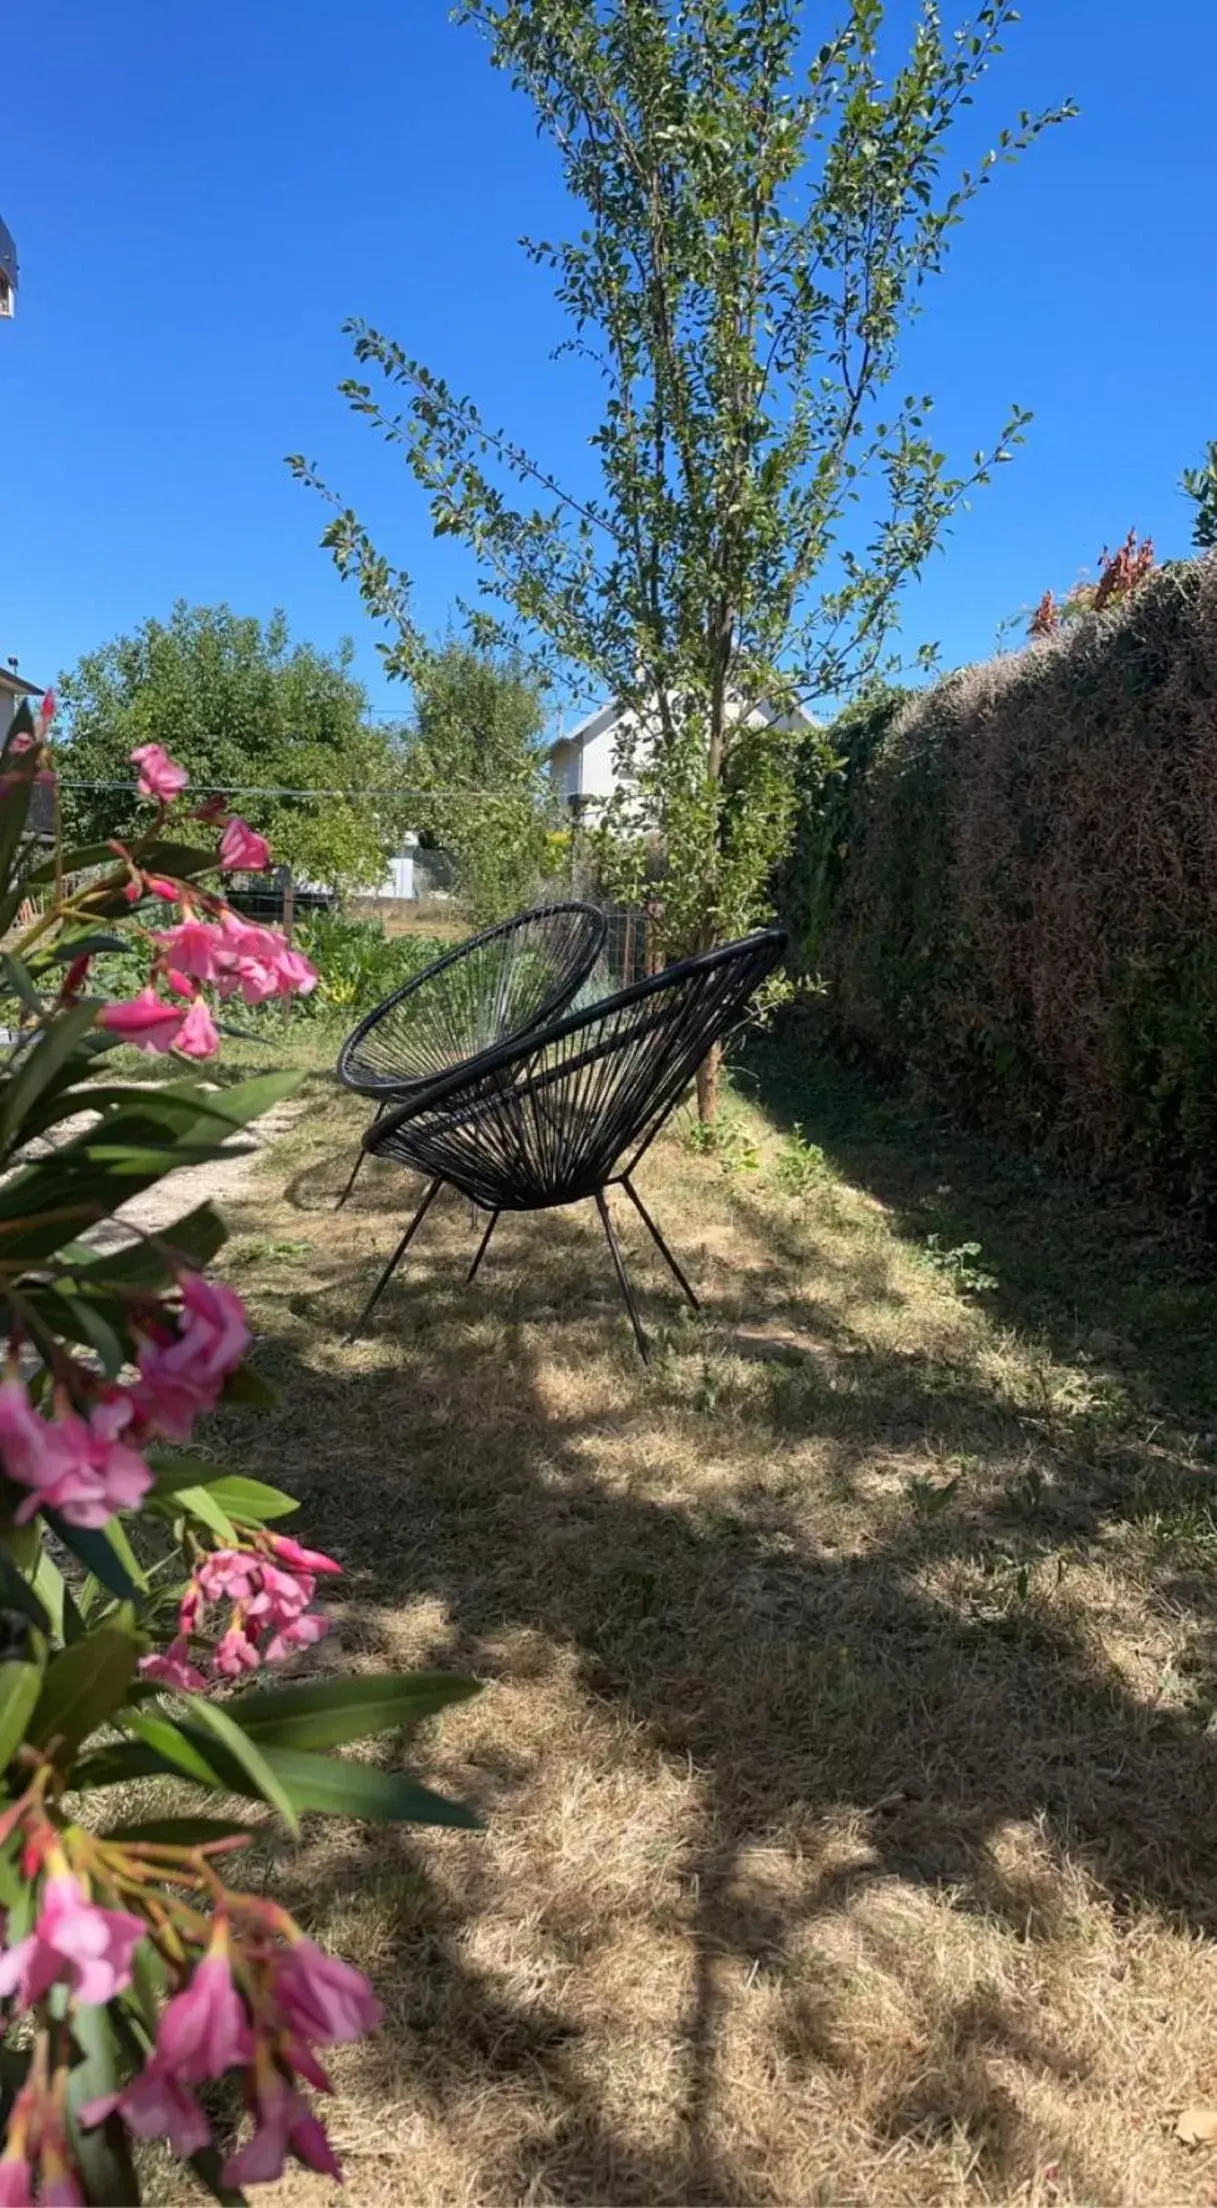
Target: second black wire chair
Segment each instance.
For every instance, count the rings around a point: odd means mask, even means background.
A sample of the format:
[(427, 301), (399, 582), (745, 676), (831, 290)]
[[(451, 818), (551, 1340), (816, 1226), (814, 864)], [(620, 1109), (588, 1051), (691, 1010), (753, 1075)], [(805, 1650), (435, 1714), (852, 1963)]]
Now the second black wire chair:
[(393, 1108), (364, 1134), (365, 1149), (413, 1168), (429, 1178), (423, 1199), (373, 1290), (350, 1338), (360, 1333), (441, 1187), (452, 1185), (490, 1215), (467, 1278), (475, 1276), (501, 1212), (548, 1209), (591, 1198), (597, 1207), (640, 1354), (649, 1362), (649, 1349), (605, 1199), (607, 1187), (622, 1186), (694, 1309), (698, 1299), (633, 1184), (632, 1175), (710, 1049), (741, 1016), (751, 996), (780, 960), (788, 940), (781, 929), (767, 929), (731, 945), (690, 958), (600, 1003), (489, 1051)]
[[(604, 949), (607, 925), (604, 915), (586, 903), (568, 901), (537, 907), (468, 939), (417, 974), (364, 1018), (344, 1043), (336, 1070), (343, 1085), (376, 1101), (378, 1119), (395, 1103), (493, 1045), (530, 1032), (556, 1017), (575, 997)], [(367, 1151), (361, 1147), (338, 1204), (340, 1209), (351, 1193)]]

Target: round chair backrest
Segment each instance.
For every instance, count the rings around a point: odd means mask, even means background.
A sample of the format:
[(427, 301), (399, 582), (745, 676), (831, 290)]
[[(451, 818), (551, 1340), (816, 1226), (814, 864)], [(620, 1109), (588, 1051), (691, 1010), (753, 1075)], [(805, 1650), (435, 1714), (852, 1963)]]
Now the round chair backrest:
[(709, 1050), (738, 1019), (749, 999), (782, 957), (787, 938), (780, 929), (767, 929), (732, 945), (688, 959), (584, 1012), (568, 1015), (522, 1041), (492, 1049), (391, 1112), (365, 1135), (365, 1147), (446, 1179), (489, 1209), (528, 1209), (577, 1200), (633, 1168), (683, 1094)]
[(392, 1095), (433, 1079), (497, 1044), (526, 1034), (556, 1017), (574, 996), (602, 951), (606, 930), (605, 917), (588, 904), (567, 902), (535, 908), (461, 943), (410, 980), (361, 1022), (343, 1046), (336, 1070), (345, 1085), (366, 1094)]

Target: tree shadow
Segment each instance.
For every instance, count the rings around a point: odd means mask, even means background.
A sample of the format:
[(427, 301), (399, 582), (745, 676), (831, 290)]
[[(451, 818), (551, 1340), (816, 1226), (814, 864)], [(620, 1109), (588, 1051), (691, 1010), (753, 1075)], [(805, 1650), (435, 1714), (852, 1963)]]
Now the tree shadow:
[[(685, 2072), (666, 2140), (641, 2146), (609, 2108), (560, 1999), (507, 1997), (501, 1972), (471, 1958), (467, 1934), (492, 1896), (470, 1845), (389, 1833), (311, 1845), (296, 1871), (298, 1893), (318, 1916), (356, 1885), (398, 1893), (379, 1935), (383, 1977), (418, 1989), (361, 2072), (373, 2097), (408, 2075), (421, 2103), (446, 2120), (505, 2080), (533, 2096), (527, 2115), (480, 2139), (476, 2194), (495, 2199), (759, 2201), (777, 2197), (762, 2147), (732, 2133), (724, 2018), (749, 1973), (773, 1988), (776, 2042), (788, 2067), (853, 2075), (844, 1967), (792, 1968), (809, 1929), (841, 1905), (901, 1887), (949, 1897), (956, 1915), (1047, 1939), (1068, 1906), (1057, 1867), (1076, 1864), (1116, 1911), (1147, 1907), (1210, 1937), (1217, 1928), (1217, 1871), (1209, 1840), (1217, 1749), (1188, 1715), (1145, 1707), (1103, 1652), (1069, 1583), (1047, 1571), (1064, 1519), (1082, 1534), (1103, 1518), (1089, 1468), (1063, 1465), (1046, 1517), (1006, 1510), (1002, 1489), (835, 1547), (819, 1537), (804, 1495), (740, 1476), (718, 1496), (638, 1490), (621, 1456), (642, 1436), (651, 1451), (690, 1419), (690, 1380), (705, 1334), (673, 1334), (649, 1376), (636, 1365), (607, 1262), (589, 1227), (568, 1213), (544, 1220), (544, 1279), (531, 1274), (522, 1229), (468, 1291), (452, 1245), (462, 1228), (454, 1206), (447, 1235), (387, 1296), (361, 1370), (345, 1369), (327, 1345), (356, 1300), (355, 1267), (339, 1256), (310, 1289), (263, 1294), (272, 1319), (263, 1362), (283, 1390), (283, 1409), (244, 1440), (243, 1460), (299, 1493), (309, 1536), (347, 1564), (346, 1651), (400, 1662), (392, 1618), (413, 1611), (436, 1622), (417, 1660), (475, 1672), (504, 1695), (519, 1684), (520, 1647), (566, 1665), (581, 1710), (614, 1713), (664, 1768), (696, 1775), (677, 1853), (691, 1972), (676, 2034)], [(1011, 2058), (1069, 2075), (1075, 2059), (991, 1991), (942, 2002), (891, 2069), (871, 2129), (933, 2152), (959, 2141), (979, 2184), (1012, 2187), (1044, 2151), (1002, 2078)], [(843, 1399), (805, 1375), (780, 1380), (759, 1404), (775, 1438), (796, 1429), (821, 1441), (827, 1477), (861, 1493), (868, 1439), (898, 1397), (911, 1434), (953, 1425), (1017, 1475), (1009, 1420), (986, 1394), (875, 1354), (856, 1364)], [(469, 1762), (435, 1749), (435, 1781), (466, 1791), (494, 1824), (507, 1822), (533, 1768), (506, 1737)], [(536, 1901), (549, 1941), (576, 1954), (588, 1935), (584, 1903), (541, 1882)], [(1003, 1865), (1000, 1840), (1014, 1827), (1040, 1831), (1047, 1867), (1034, 1874)], [(564, 1406), (560, 1371), (591, 1359), (601, 1377), (597, 1399)], [(1061, 2144), (1082, 2198), (1104, 2192), (1081, 2144)], [(316, 1177), (302, 1175), (288, 1192), (297, 1209), (318, 1206)], [(985, 1570), (1014, 1523), (1017, 1539), (1005, 1578)], [(851, 1858), (836, 1863), (824, 1833), (849, 1827)], [(386, 1245), (383, 1189), (365, 1197)], [(536, 1347), (539, 1315), (553, 1326), (549, 1355)], [(882, 1959), (882, 1922), (865, 1930), (872, 1957)], [(461, 1875), (436, 1884), (436, 1849)], [(773, 1271), (788, 1274), (795, 1252), (778, 1249)]]
[(979, 1264), (992, 1281), (979, 1299), (993, 1317), (1123, 1385), (1141, 1405), (1182, 1423), (1202, 1450), (1217, 1454), (1217, 1250), (1155, 1204), (1112, 1186), (1098, 1186), (1050, 1159), (1029, 1156), (994, 1137), (968, 1132), (903, 1087), (885, 1086), (835, 1053), (815, 1015), (792, 1013), (772, 1035), (754, 1038), (736, 1078), (780, 1128), (799, 1128), (847, 1178), (879, 1199), (896, 1230), (912, 1245), (946, 1252), (980, 1244)]

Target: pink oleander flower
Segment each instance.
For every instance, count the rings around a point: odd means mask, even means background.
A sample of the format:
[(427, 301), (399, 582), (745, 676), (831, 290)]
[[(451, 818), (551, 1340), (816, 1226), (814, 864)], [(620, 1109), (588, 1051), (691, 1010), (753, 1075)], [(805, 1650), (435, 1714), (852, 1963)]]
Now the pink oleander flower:
[(4, 2151), (0, 2161), (0, 2208), (30, 2208), (33, 2202), (41, 2202), (44, 2208), (76, 2208), (85, 2198), (76, 2180), (60, 2108), (36, 2069), (28, 2074), (9, 2111)]
[(157, 2055), (177, 2079), (190, 2083), (222, 2077), (226, 2070), (249, 2059), (252, 2043), (245, 2007), (232, 1979), (229, 1958), (229, 1929), (225, 1915), (218, 1916), (207, 1953), (198, 1964), (187, 1987), (172, 1998), (161, 2015), (157, 2038)]
[(382, 2018), (382, 2007), (365, 1975), (339, 1958), (327, 1954), (311, 1940), (300, 1935), (278, 1953), (275, 1988), (278, 2005), (291, 2030), (305, 2040), (323, 2045), (352, 2041), (378, 2028)]
[(299, 1574), (341, 1574), (343, 1567), (335, 1560), (323, 1552), (307, 1549), (290, 1536), (267, 1533), (264, 1537), (279, 1564), (287, 1571)]
[(280, 986), (279, 993), (283, 995), (308, 995), (315, 989), (320, 978), (316, 969), (305, 955), (289, 946), (280, 956), (278, 969)]
[(265, 1626), (276, 1627), (296, 1619), (307, 1606), (315, 1590), (315, 1581), (311, 1575), (300, 1576), (283, 1571), (264, 1556), (257, 1558), (257, 1584), (248, 1605), (249, 1614)]
[(171, 973), (176, 976), (192, 976), (198, 981), (216, 981), (222, 971), (221, 956), (226, 949), (222, 930), (214, 923), (192, 915), (154, 939), (164, 953)]
[(240, 1297), (231, 1289), (191, 1273), (182, 1288), (183, 1318), (178, 1333), (141, 1342), (138, 1358), (140, 1378), (131, 1393), (134, 1403), (145, 1421), (172, 1440), (188, 1440), (195, 1418), (214, 1407), (229, 1374), (239, 1365), (252, 1339)]
[(186, 1016), (182, 1007), (165, 1002), (149, 984), (134, 999), (103, 1006), (97, 1017), (97, 1025), (113, 1033), (142, 1051), (163, 1053), (169, 1051), (177, 1041)]
[(59, 1511), (69, 1523), (87, 1527), (101, 1527), (117, 1510), (137, 1503), (152, 1484), (152, 1475), (140, 1454), (120, 1438), (133, 1417), (132, 1400), (119, 1390), (92, 1406), (87, 1420), (74, 1412), (48, 1421), (32, 1408), (21, 1379), (13, 1378), (0, 1384), (0, 1452), (8, 1475), (31, 1490), (14, 1515), (23, 1524), (43, 1506)]
[(342, 2172), (323, 2127), (301, 2094), (288, 2085), (261, 2048), (255, 2066), (254, 2101), (256, 2128), (252, 2139), (225, 2163), (222, 2174), (223, 2183), (235, 2187), (272, 2181), (281, 2176), (288, 2151), (304, 2166), (342, 2182)]
[(33, 2167), (22, 2153), (12, 2153), (7, 2148), (0, 2162), (0, 2208), (28, 2208), (35, 2199)]
[(228, 1679), (240, 1678), (245, 1671), (251, 1671), (260, 1667), (262, 1658), (252, 1633), (239, 1622), (232, 1625), (217, 1644), (212, 1656), (213, 1669), (218, 1677)]
[(151, 743), (134, 748), (129, 759), (139, 770), (138, 790), (140, 795), (157, 800), (163, 804), (170, 804), (179, 796), (189, 781), (188, 773), (171, 758), (159, 744)]
[(272, 1636), (265, 1649), (265, 1661), (272, 1663), (283, 1661), (301, 1649), (314, 1645), (328, 1633), (330, 1621), (321, 1612), (309, 1611), (290, 1621)]
[(166, 2137), (174, 2153), (186, 2158), (211, 2144), (210, 2123), (186, 2087), (157, 2053), (125, 2088), (86, 2104), (80, 2111), (80, 2121), (87, 2129), (101, 2122), (116, 2109), (131, 2132), (138, 2138)]
[(225, 1549), (210, 1553), (198, 1567), (194, 1577), (194, 1584), (203, 1600), (210, 1603), (222, 1601), (245, 1602), (258, 1590), (261, 1582), (261, 1560), (256, 1551)]
[(198, 1060), (214, 1056), (219, 1047), (219, 1036), (207, 1004), (201, 996), (195, 996), (187, 1011), (176, 1040), (176, 1049), (185, 1055)]
[(141, 1675), (159, 1684), (179, 1691), (200, 1692), (205, 1691), (208, 1683), (204, 1674), (190, 1661), (188, 1641), (180, 1634), (164, 1650), (151, 1652), (140, 1659), (139, 1668)]
[(228, 822), (220, 842), (218, 855), (221, 867), (227, 871), (263, 872), (271, 866), (272, 860), (271, 848), (266, 838), (256, 832), (239, 816), (234, 816)]
[(54, 1869), (43, 1890), (41, 1909), (33, 1933), (0, 1955), (0, 1999), (16, 1993), (22, 2010), (43, 1998), (53, 1984), (65, 1982), (85, 2007), (104, 2004), (131, 1983), (131, 1955), (148, 1928), (143, 1920), (126, 1912), (109, 1910), (92, 1903), (66, 1866)]

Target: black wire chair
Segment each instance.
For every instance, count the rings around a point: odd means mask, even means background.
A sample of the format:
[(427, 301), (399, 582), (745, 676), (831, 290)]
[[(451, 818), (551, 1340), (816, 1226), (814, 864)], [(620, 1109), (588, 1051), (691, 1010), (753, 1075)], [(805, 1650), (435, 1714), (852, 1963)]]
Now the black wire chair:
[[(585, 903), (565, 902), (535, 908), (467, 940), (423, 970), (367, 1015), (344, 1043), (336, 1069), (343, 1085), (377, 1101), (377, 1119), (421, 1086), (498, 1044), (523, 1036), (558, 1016), (576, 995), (603, 951), (608, 926), (604, 915)], [(367, 1152), (361, 1147), (337, 1207), (341, 1209), (350, 1195)]]
[(440, 1189), (449, 1184), (491, 1215), (467, 1276), (474, 1279), (501, 1212), (548, 1209), (591, 1198), (597, 1207), (640, 1354), (649, 1363), (649, 1349), (605, 1198), (606, 1187), (622, 1186), (693, 1308), (698, 1299), (633, 1184), (632, 1175), (710, 1049), (740, 1017), (754, 991), (779, 962), (788, 941), (783, 930), (768, 929), (727, 947), (695, 956), (596, 1005), (489, 1051), (399, 1105), (365, 1133), (365, 1150), (397, 1160), (429, 1177), (427, 1191), (348, 1338), (360, 1334)]

